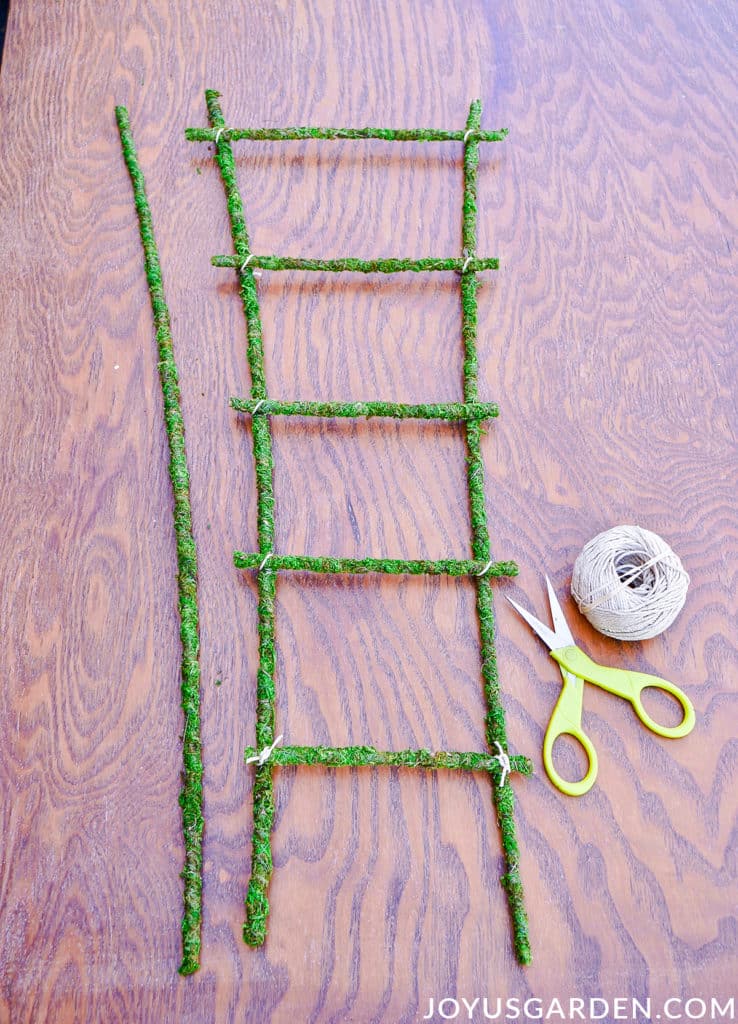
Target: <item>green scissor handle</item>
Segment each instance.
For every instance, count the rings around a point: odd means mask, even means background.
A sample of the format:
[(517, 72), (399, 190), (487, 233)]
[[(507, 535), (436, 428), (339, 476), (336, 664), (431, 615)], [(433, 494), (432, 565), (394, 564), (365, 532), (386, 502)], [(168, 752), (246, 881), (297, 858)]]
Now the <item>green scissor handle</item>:
[[(634, 671), (606, 667), (597, 664), (575, 645), (551, 650), (551, 655), (561, 666), (564, 684), (544, 738), (543, 759), (548, 776), (558, 789), (569, 796), (581, 796), (591, 788), (595, 781), (598, 769), (597, 753), (581, 725), (584, 681), (590, 682), (630, 702), (641, 721), (656, 734), (668, 738), (680, 738), (691, 732), (695, 723), (695, 712), (689, 698), (675, 685), (659, 677)], [(581, 744), (587, 756), (589, 764), (587, 772), (583, 779), (573, 782), (563, 779), (553, 765), (553, 749), (557, 739), (563, 735), (570, 735)], [(680, 704), (684, 713), (682, 723), (673, 727), (663, 726), (653, 720), (644, 707), (641, 697), (642, 691), (649, 687), (659, 689), (675, 698)]]
[[(670, 682), (659, 677), (635, 671), (606, 667), (597, 664), (575, 645), (552, 650), (551, 655), (563, 669), (577, 677), (600, 687), (630, 702), (642, 723), (656, 734), (666, 738), (680, 738), (690, 733), (695, 725), (695, 713), (691, 701), (680, 689)], [(675, 727), (664, 726), (654, 721), (644, 707), (641, 696), (643, 690), (650, 687), (661, 690), (675, 698), (681, 705), (684, 719)], [(575, 732), (575, 736), (586, 746), (582, 737)]]
[[(581, 796), (591, 788), (595, 781), (598, 770), (598, 760), (594, 746), (582, 728), (581, 721), (583, 701), (583, 679), (567, 671), (563, 671), (564, 684), (550, 720), (544, 739), (543, 754), (544, 766), (551, 781), (560, 791), (570, 796)], [(575, 738), (583, 747), (589, 762), (587, 773), (581, 781), (570, 781), (563, 778), (557, 772), (553, 763), (553, 749), (556, 742), (563, 735), (569, 735)]]

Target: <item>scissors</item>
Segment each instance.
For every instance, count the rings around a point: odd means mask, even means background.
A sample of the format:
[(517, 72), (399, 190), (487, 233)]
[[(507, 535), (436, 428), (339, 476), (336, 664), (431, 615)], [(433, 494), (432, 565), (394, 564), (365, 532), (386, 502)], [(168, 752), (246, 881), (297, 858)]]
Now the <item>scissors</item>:
[[(583, 702), (584, 682), (589, 682), (630, 702), (637, 716), (646, 727), (662, 737), (680, 738), (690, 733), (695, 723), (694, 708), (688, 697), (672, 683), (659, 677), (635, 671), (605, 667), (594, 662), (576, 645), (550, 580), (545, 577), (554, 629), (549, 628), (510, 598), (510, 603), (549, 648), (551, 655), (559, 665), (564, 683), (544, 738), (543, 759), (548, 776), (559, 790), (570, 796), (580, 796), (587, 792), (595, 782), (598, 769), (597, 753), (581, 725)], [(574, 737), (584, 748), (589, 764), (586, 775), (580, 781), (572, 782), (562, 778), (555, 769), (552, 755), (555, 741), (564, 734)], [(684, 717), (679, 725), (671, 727), (663, 726), (653, 720), (644, 707), (641, 696), (643, 690), (650, 687), (663, 691), (676, 699), (682, 707)]]

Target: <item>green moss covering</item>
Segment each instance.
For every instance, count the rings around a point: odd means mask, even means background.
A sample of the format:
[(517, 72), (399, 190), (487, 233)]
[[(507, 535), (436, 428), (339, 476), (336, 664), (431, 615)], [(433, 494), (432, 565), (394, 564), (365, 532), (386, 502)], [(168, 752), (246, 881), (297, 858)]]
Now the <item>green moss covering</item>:
[(212, 265), (219, 268), (262, 269), (273, 271), (297, 270), (315, 272), (341, 273), (346, 272), (369, 274), (375, 273), (394, 274), (402, 272), (426, 272), (457, 271), (478, 272), (486, 270), (495, 270), (499, 268), (498, 258), (474, 259), (459, 258), (439, 259), (434, 258), (416, 259), (385, 258), (372, 260), (365, 260), (349, 257), (327, 260), (277, 256), (259, 256), (252, 254), (248, 260), (248, 267), (237, 257), (225, 255), (217, 255), (211, 258)]
[[(505, 861), (505, 872), (502, 879), (508, 898), (513, 923), (514, 943), (519, 962), (526, 964), (531, 962), (528, 923), (519, 871), (519, 854), (514, 817), (515, 800), (512, 786), (491, 788), (500, 830)], [(489, 576), (476, 577), (478, 619), (479, 617), (483, 684), (486, 703), (486, 733), (490, 750), (498, 743), (507, 751), (507, 739), (504, 708), (501, 701), (495, 639), (495, 625), (492, 590)], [(466, 424), (468, 485), (470, 500), (473, 558), (482, 562), (489, 560), (491, 547), (487, 519), (484, 485), (485, 470), (481, 449), (481, 423), (469, 420)], [(479, 157), (477, 135), (481, 120), (481, 102), (475, 101), (471, 105), (467, 126), (468, 135), (464, 153), (464, 180), (462, 214), (462, 244), (464, 255), (474, 257), (477, 243), (477, 172)], [(463, 380), (465, 403), (476, 402), (478, 397), (477, 322), (477, 280), (472, 271), (461, 274), (462, 336), (464, 349)]]
[[(366, 139), (407, 142), (438, 142), (447, 141), (464, 142), (470, 137), (467, 131), (450, 131), (431, 129), (339, 128), (306, 127), (236, 129), (219, 126), (212, 128), (187, 128), (184, 135), (191, 142), (230, 142), (242, 140), (267, 141), (282, 141), (316, 139), (332, 140), (343, 139), (353, 140)], [(503, 141), (508, 133), (508, 128), (495, 131), (479, 131), (474, 136), (478, 141), (491, 142)]]
[(115, 110), (124, 158), (131, 178), (145, 261), (145, 269), (153, 313), (159, 359), (158, 365), (164, 405), (164, 416), (170, 452), (169, 470), (174, 494), (174, 526), (177, 553), (180, 630), (182, 650), (181, 673), (181, 700), (184, 717), (183, 748), (183, 784), (179, 799), (182, 811), (185, 857), (182, 877), (184, 884), (184, 912), (182, 924), (183, 957), (179, 972), (189, 975), (198, 968), (201, 944), (202, 890), (202, 776), (203, 772), (200, 729), (200, 693), (199, 636), (197, 590), (197, 559), (192, 527), (188, 473), (178, 378), (172, 340), (169, 313), (165, 298), (160, 265), (143, 175), (138, 161), (127, 110), (119, 105)]
[(234, 565), (240, 569), (252, 569), (264, 566), (272, 570), (286, 570), (333, 574), (351, 574), (378, 573), (400, 575), (434, 575), (491, 577), (496, 578), (517, 576), (518, 568), (515, 562), (488, 562), (464, 560), (409, 560), (366, 558), (360, 559), (270, 554), (267, 559), (259, 553), (248, 554), (236, 551), (234, 555)]
[[(498, 784), (501, 779), (503, 768), (498, 755), (470, 752), (432, 752), (423, 749), (386, 752), (367, 746), (356, 746), (340, 748), (331, 748), (323, 746), (277, 746), (269, 756), (269, 762), (278, 766), (314, 765), (325, 767), (378, 767), (421, 768), (431, 770), (455, 770), (485, 772), (490, 773)], [(509, 758), (510, 770), (526, 775), (532, 774), (532, 763), (525, 757), (515, 756)], [(250, 747), (245, 750), (245, 759), (257, 757), (259, 751)]]
[(482, 420), (498, 417), (499, 412), (497, 405), (492, 403), (455, 403), (410, 405), (383, 401), (367, 402), (312, 402), (302, 401), (284, 402), (273, 400), (257, 401), (233, 398), (229, 402), (234, 410), (251, 414), (326, 417), (339, 417), (358, 418), (383, 417), (399, 419), (417, 419), (457, 421)]

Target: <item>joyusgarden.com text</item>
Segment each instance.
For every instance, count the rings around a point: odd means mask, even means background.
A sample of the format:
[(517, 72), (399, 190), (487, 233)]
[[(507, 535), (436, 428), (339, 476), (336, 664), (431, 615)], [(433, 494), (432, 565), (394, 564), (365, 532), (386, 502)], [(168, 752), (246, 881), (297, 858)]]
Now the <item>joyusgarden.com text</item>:
[(517, 1021), (523, 1024), (528, 1021), (591, 1022), (604, 1022), (625, 1021), (629, 1022), (684, 1021), (718, 1021), (736, 1024), (735, 1009), (736, 997), (670, 997), (657, 1004), (649, 998), (641, 1000), (629, 997), (604, 998), (600, 997), (557, 999), (482, 997), (471, 998), (457, 997), (429, 997), (424, 1013), (419, 1019), (426, 1021)]

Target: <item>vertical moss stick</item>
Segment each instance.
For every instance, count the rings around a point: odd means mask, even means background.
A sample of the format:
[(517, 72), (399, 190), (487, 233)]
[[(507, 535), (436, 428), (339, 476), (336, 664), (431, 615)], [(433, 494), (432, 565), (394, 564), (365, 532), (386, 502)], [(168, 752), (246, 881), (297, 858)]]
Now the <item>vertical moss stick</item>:
[[(252, 269), (244, 265), (251, 253), (242, 200), (237, 184), (235, 163), (230, 142), (216, 131), (216, 156), (225, 189), (233, 242), (240, 270), (240, 289), (247, 328), (247, 355), (251, 376), (251, 399), (257, 401), (267, 398), (261, 321), (256, 285)], [(271, 834), (274, 816), (273, 765), (268, 761), (256, 767), (253, 794), (252, 870), (246, 900), (246, 918), (243, 932), (245, 941), (255, 947), (265, 941), (269, 905), (267, 892), (272, 872)], [(275, 699), (274, 675), (275, 667), (274, 628), (276, 571), (262, 563), (258, 573), (258, 606), (259, 662), (257, 678), (256, 748), (263, 751), (274, 741)], [(257, 494), (258, 549), (265, 558), (272, 551), (274, 540), (274, 509), (272, 444), (268, 416), (254, 414), (252, 422)], [(218, 91), (208, 90), (205, 94), (210, 123), (213, 129), (225, 129)]]
[[(514, 793), (511, 785), (500, 786), (493, 784), (493, 797), (502, 841), (505, 869), (501, 880), (507, 894), (513, 925), (515, 951), (519, 961), (525, 965), (531, 961), (527, 917), (518, 865), (519, 854), (514, 817)], [(493, 598), (490, 580), (484, 575), (476, 577), (478, 615), (480, 627), (482, 674), (486, 706), (486, 735), (490, 750), (496, 750), (498, 743), (506, 752), (507, 742), (504, 710), (501, 702), (496, 654)], [(475, 560), (486, 562), (490, 559), (490, 542), (485, 504), (484, 465), (481, 449), (482, 424), (468, 419), (466, 423), (467, 464), (472, 534), (472, 553)], [(478, 136), (481, 122), (481, 101), (471, 103), (464, 139), (464, 171), (462, 243), (464, 259), (474, 259), (477, 243), (477, 172), (479, 156)], [(478, 399), (477, 372), (477, 279), (473, 269), (469, 267), (461, 273), (464, 402), (474, 404)]]
[(164, 405), (164, 415), (170, 455), (169, 468), (174, 497), (174, 525), (177, 552), (180, 631), (182, 650), (181, 675), (181, 700), (184, 717), (183, 746), (183, 784), (179, 799), (182, 811), (185, 858), (182, 874), (184, 885), (184, 912), (182, 924), (182, 962), (179, 969), (182, 974), (192, 974), (199, 966), (201, 940), (203, 815), (202, 810), (202, 758), (200, 728), (200, 695), (199, 634), (197, 592), (197, 559), (192, 527), (188, 474), (177, 368), (174, 355), (169, 313), (164, 294), (160, 263), (154, 235), (151, 213), (126, 109), (119, 105), (115, 110), (124, 158), (131, 178), (145, 260), (145, 269), (154, 319), (159, 359), (158, 365)]

